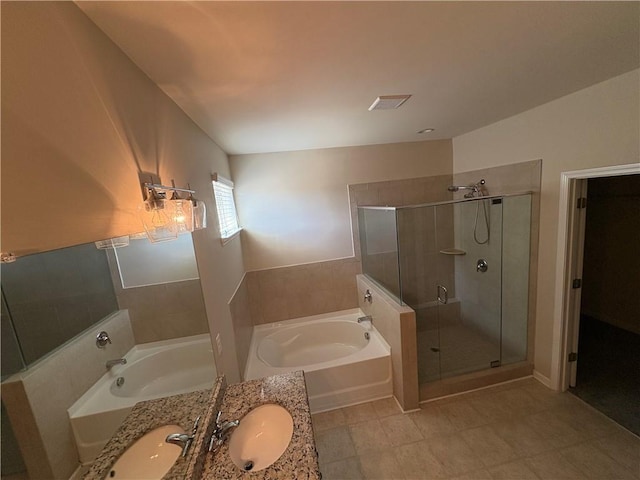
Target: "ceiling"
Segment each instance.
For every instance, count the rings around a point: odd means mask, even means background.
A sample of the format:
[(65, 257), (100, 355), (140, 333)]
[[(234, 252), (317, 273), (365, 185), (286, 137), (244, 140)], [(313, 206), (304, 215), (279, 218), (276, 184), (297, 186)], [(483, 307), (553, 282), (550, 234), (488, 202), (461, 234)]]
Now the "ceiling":
[[(239, 154), (427, 140), (454, 137), (639, 67), (640, 2), (239, 2), (89, 1), (76, 4), (228, 154)], [(367, 111), (378, 95), (411, 94), (411, 98), (397, 110)], [(436, 130), (426, 135), (416, 133), (428, 127)]]

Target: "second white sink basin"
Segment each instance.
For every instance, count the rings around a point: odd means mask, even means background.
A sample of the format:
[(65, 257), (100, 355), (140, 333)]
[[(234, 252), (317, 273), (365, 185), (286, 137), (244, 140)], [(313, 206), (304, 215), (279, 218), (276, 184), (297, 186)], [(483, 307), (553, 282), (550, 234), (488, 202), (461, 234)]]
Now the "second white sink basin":
[(157, 428), (147, 433), (130, 446), (117, 460), (106, 475), (104, 480), (119, 479), (134, 479), (138, 480), (145, 479), (161, 479), (171, 468), (181, 453), (182, 449), (179, 445), (165, 443), (166, 436), (173, 433), (185, 433), (181, 427), (176, 425), (166, 425)]
[(242, 418), (239, 425), (231, 435), (229, 446), (229, 452), (232, 462), (243, 471), (258, 471), (268, 467), (281, 457), (291, 441), (293, 430), (293, 419), (287, 410), (279, 405), (273, 404), (265, 404), (254, 409)]

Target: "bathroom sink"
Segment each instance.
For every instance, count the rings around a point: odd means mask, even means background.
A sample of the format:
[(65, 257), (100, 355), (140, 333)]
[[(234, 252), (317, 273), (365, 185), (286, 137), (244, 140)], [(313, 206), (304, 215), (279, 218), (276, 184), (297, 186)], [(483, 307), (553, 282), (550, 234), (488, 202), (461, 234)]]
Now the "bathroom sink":
[(265, 404), (254, 409), (242, 418), (239, 425), (232, 434), (229, 443), (229, 452), (232, 462), (243, 471), (258, 471), (268, 467), (278, 460), (289, 445), (293, 432), (293, 419), (287, 410), (279, 405), (273, 404)]
[(106, 475), (104, 480), (119, 479), (161, 479), (170, 469), (181, 454), (182, 449), (179, 445), (165, 443), (166, 436), (173, 433), (185, 433), (181, 427), (176, 425), (165, 425), (149, 432), (132, 444), (117, 460)]

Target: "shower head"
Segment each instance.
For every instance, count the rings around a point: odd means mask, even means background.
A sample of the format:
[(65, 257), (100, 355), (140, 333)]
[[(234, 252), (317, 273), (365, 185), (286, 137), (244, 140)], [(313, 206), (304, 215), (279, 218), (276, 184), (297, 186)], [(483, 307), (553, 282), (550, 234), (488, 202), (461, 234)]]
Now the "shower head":
[(481, 179), (478, 183), (464, 186), (452, 185), (448, 187), (448, 191), (453, 192), (457, 192), (460, 190), (470, 190), (472, 191), (465, 195), (466, 198), (471, 198), (476, 193), (482, 196), (481, 186), (485, 185), (486, 182), (485, 179)]

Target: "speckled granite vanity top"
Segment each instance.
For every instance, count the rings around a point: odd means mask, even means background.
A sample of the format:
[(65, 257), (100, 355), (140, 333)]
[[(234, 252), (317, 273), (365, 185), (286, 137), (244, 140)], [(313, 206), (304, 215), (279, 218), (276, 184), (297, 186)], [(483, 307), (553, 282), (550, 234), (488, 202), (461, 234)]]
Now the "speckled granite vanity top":
[[(190, 431), (196, 416), (201, 415), (199, 430), (186, 458), (179, 458), (163, 480), (194, 480), (235, 479), (260, 480), (283, 479), (321, 479), (303, 371), (299, 371), (231, 385), (227, 387), (224, 377), (218, 377), (213, 389), (179, 395), (138, 403), (108, 443), (85, 476), (85, 480), (102, 480), (110, 471), (111, 466), (125, 450), (143, 435), (157, 427), (169, 424), (178, 424), (186, 431)], [(229, 457), (227, 440), (215, 455), (206, 451), (214, 427), (216, 412), (222, 411), (222, 420), (240, 419), (251, 410), (265, 403), (279, 404), (288, 410), (292, 417), (294, 430), (290, 444), (280, 458), (272, 465), (263, 470), (247, 473), (235, 466)]]
[(141, 402), (136, 405), (113, 437), (108, 442), (85, 476), (85, 480), (102, 480), (108, 474), (112, 465), (125, 450), (136, 440), (155, 428), (163, 425), (172, 424), (180, 425), (185, 431), (191, 431), (196, 416), (201, 415), (199, 431), (190, 449), (190, 455), (184, 458), (179, 458), (164, 479), (171, 480), (190, 478), (199, 478), (204, 462), (205, 439), (204, 428), (212, 423), (212, 417), (219, 406), (222, 399), (221, 391), (226, 387), (224, 377), (219, 377), (216, 381), (213, 389), (172, 396), (159, 399)]
[(293, 418), (294, 430), (290, 444), (280, 458), (271, 466), (257, 472), (244, 472), (234, 465), (229, 456), (227, 441), (215, 455), (207, 454), (202, 473), (202, 480), (229, 479), (265, 480), (270, 479), (321, 479), (314, 439), (303, 371), (299, 371), (230, 385), (226, 388), (222, 401), (222, 420), (240, 419), (251, 410), (265, 403), (277, 403), (287, 409)]

